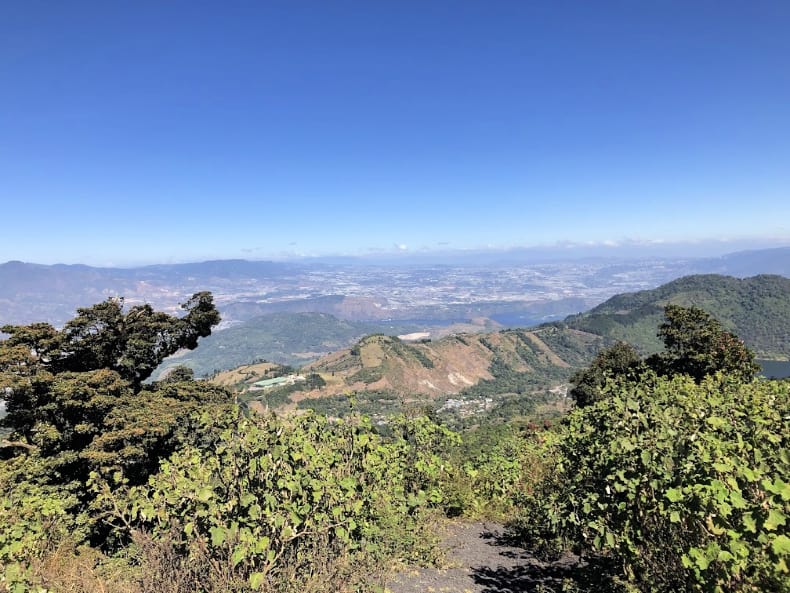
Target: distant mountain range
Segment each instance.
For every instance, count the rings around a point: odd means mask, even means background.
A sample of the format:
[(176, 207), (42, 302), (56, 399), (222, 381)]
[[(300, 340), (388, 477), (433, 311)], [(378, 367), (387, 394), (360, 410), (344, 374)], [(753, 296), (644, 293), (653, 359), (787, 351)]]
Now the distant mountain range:
[(615, 293), (654, 287), (675, 278), (696, 273), (716, 273), (742, 277), (768, 273), (790, 276), (790, 247), (739, 252), (715, 258), (664, 257), (646, 256), (644, 260), (607, 258), (600, 249), (595, 257), (581, 257), (581, 247), (571, 250), (575, 257), (560, 258), (561, 250), (518, 250), (474, 254), (456, 263), (430, 263), (429, 255), (419, 256), (420, 265), (407, 261), (371, 264), (368, 260), (270, 262), (266, 261), (223, 260), (194, 263), (153, 265), (133, 268), (103, 268), (80, 265), (42, 265), (12, 261), (0, 265), (0, 323), (22, 324), (45, 320), (59, 326), (72, 317), (77, 307), (88, 306), (112, 296), (122, 296), (130, 303), (148, 302), (161, 311), (178, 312), (178, 305), (196, 291), (211, 290), (225, 319), (237, 322), (276, 312), (324, 312), (352, 321), (430, 319), (452, 322), (490, 315), (506, 325), (537, 323), (546, 319), (557, 319), (598, 304)]
[[(790, 278), (790, 247), (739, 253), (673, 266), (655, 261), (655, 279), (689, 267), (747, 273), (756, 270), (782, 273), (744, 278), (714, 274), (688, 275), (650, 289), (616, 295), (585, 312), (540, 325), (540, 318), (584, 309), (587, 298), (571, 294), (582, 283), (590, 291), (644, 282), (633, 264), (613, 262), (603, 267), (582, 265), (527, 268), (523, 291), (554, 291), (541, 299), (514, 304), (506, 297), (485, 301), (485, 289), (490, 284), (500, 290), (523, 277), (508, 277), (510, 269), (482, 270), (457, 280), (463, 291), (480, 294), (478, 303), (448, 302), (458, 291), (453, 286), (460, 269), (421, 269), (378, 269), (369, 276), (352, 269), (233, 260), (124, 269), (94, 268), (86, 266), (41, 266), (13, 261), (0, 265), (0, 322), (66, 321), (76, 308), (122, 293), (130, 303), (146, 301), (163, 310), (177, 311), (177, 303), (196, 290), (212, 289), (219, 304), (233, 322), (200, 342), (198, 349), (167, 360), (158, 372), (183, 363), (201, 376), (261, 360), (304, 367), (302, 372), (322, 377), (308, 388), (298, 385), (262, 395), (268, 406), (316, 407), (335, 414), (349, 404), (349, 394), (356, 394), (357, 405), (372, 411), (421, 401), (437, 407), (452, 398), (451, 413), (463, 414), (473, 410), (504, 414), (560, 402), (563, 387), (574, 370), (586, 366), (599, 349), (620, 339), (630, 342), (645, 354), (661, 348), (656, 333), (666, 303), (703, 307), (739, 336), (763, 359), (790, 360)], [(218, 378), (246, 390), (257, 378), (255, 369), (244, 373), (245, 380)], [(408, 343), (393, 336), (417, 331), (427, 333), (430, 339)], [(330, 281), (338, 291), (353, 285), (353, 294), (320, 294)], [(402, 310), (391, 309), (391, 301), (407, 302)], [(318, 302), (327, 312), (309, 311)], [(518, 320), (531, 329), (512, 329)], [(406, 295), (406, 289), (419, 291), (419, 298)], [(492, 332), (500, 326), (487, 313), (509, 328)], [(567, 272), (577, 284), (567, 288)], [(397, 276), (408, 277), (408, 284), (398, 284)], [(375, 295), (389, 295), (390, 302)]]
[(159, 265), (130, 268), (99, 268), (82, 265), (43, 265), (11, 261), (0, 265), (0, 324), (10, 323), (17, 324), (46, 321), (59, 326), (73, 316), (77, 307), (89, 306), (113, 296), (122, 296), (130, 303), (147, 302), (161, 310), (178, 312), (178, 304), (194, 292), (211, 290), (220, 296), (224, 291), (243, 292), (246, 282), (251, 278), (272, 278), (278, 281), (292, 277), (297, 271), (293, 265), (270, 262), (253, 262), (241, 260), (224, 260), (191, 264)]
[[(556, 262), (606, 260), (632, 261), (638, 259), (658, 259), (671, 260), (682, 259), (700, 261), (707, 259), (714, 260), (726, 259), (730, 256), (721, 254), (755, 254), (774, 251), (780, 242), (772, 240), (762, 241), (751, 241), (747, 240), (727, 242), (715, 241), (685, 242), (655, 242), (632, 240), (592, 244), (567, 242), (544, 246), (480, 249), (460, 249), (413, 251), (401, 251), (386, 253), (369, 254), (365, 256), (330, 256), (303, 258), (295, 261), (310, 264), (378, 265), (393, 266), (435, 264), (457, 266), (482, 265), (515, 265)], [(723, 273), (737, 274), (734, 270), (719, 270)], [(765, 273), (784, 273), (777, 270), (764, 270)], [(744, 275), (754, 275), (757, 271), (746, 271)], [(787, 245), (777, 249), (787, 249)]]
[(706, 259), (700, 272), (704, 272), (735, 276), (740, 278), (762, 274), (769, 274), (790, 277), (790, 247), (782, 247), (778, 248), (742, 251), (729, 254), (716, 258), (710, 258)]

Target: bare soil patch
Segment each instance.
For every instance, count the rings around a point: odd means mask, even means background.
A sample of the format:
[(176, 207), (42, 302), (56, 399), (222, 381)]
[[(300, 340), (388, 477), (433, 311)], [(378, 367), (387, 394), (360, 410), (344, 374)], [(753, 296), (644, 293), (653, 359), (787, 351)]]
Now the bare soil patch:
[(510, 543), (502, 525), (489, 522), (452, 522), (445, 526), (441, 535), (442, 547), (446, 555), (443, 568), (406, 567), (392, 576), (386, 586), (387, 593), (517, 593), (562, 591), (563, 582), (572, 582), (578, 592), (593, 591), (594, 568), (571, 555), (552, 563), (541, 562), (525, 550)]

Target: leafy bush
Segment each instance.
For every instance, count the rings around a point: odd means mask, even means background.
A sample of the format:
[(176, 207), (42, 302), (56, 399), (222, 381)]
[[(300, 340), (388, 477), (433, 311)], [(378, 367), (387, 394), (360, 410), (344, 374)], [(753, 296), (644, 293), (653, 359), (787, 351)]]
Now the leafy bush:
[[(383, 440), (364, 419), (330, 423), (326, 418), (310, 414), (287, 421), (272, 416), (244, 418), (234, 415), (224, 416), (217, 441), (207, 448), (186, 447), (174, 454), (146, 484), (121, 491), (97, 480), (104, 517), (120, 535), (130, 537), (138, 530), (150, 533), (154, 541), (174, 546), (177, 554), (186, 558), (200, 549), (206, 569), (236, 589), (275, 590), (296, 578), (315, 573), (315, 560), (330, 551), (338, 559), (347, 554), (364, 559), (389, 555), (407, 556), (415, 548), (419, 523), (429, 508), (441, 509), (444, 499), (441, 484), (444, 463), (434, 452), (441, 441), (455, 436), (423, 417), (395, 422), (394, 439)], [(327, 579), (337, 567), (329, 560)]]
[[(122, 301), (109, 301), (84, 310), (61, 332), (46, 324), (2, 327), (11, 337), (0, 341), (0, 386), (9, 407), (3, 423), (12, 428), (12, 440), (0, 449), (0, 591), (63, 590), (81, 591), (106, 590), (165, 593), (250, 591), (336, 590), (356, 583), (362, 591), (375, 584), (375, 571), (390, 557), (429, 559), (432, 549), (422, 527), (430, 514), (447, 511), (445, 487), (451, 466), (443, 454), (459, 437), (426, 417), (391, 419), (389, 437), (378, 433), (367, 419), (354, 416), (339, 422), (309, 413), (289, 420), (259, 416), (245, 417), (223, 388), (190, 380), (187, 372), (164, 382), (143, 383), (162, 356), (181, 345), (192, 349), (219, 319), (209, 293), (198, 293), (185, 306), (188, 312), (182, 319), (154, 312), (148, 305), (124, 310)], [(118, 562), (119, 578), (104, 579), (103, 569)], [(319, 389), (324, 379), (312, 373), (307, 382)], [(88, 578), (81, 580), (75, 572), (85, 565)], [(393, 347), (406, 348), (396, 339)]]
[(464, 511), (466, 515), (491, 517), (497, 519), (501, 519), (513, 513), (513, 502), (528, 489), (535, 480), (534, 471), (542, 466), (540, 459), (536, 458), (536, 441), (532, 439), (526, 440), (520, 435), (512, 433), (498, 440), (494, 445), (481, 451), (463, 463), (463, 472), (466, 479), (468, 498)]
[(73, 512), (77, 505), (77, 498), (62, 489), (47, 486), (26, 479), (30, 466), (20, 463), (18, 458), (0, 463), (0, 568), (0, 591), (7, 590), (14, 593), (37, 590), (33, 585), (37, 580), (37, 566), (40, 560), (67, 539), (79, 540), (85, 533), (86, 516)]
[(529, 544), (556, 551), (567, 547), (587, 555), (606, 555), (618, 565), (623, 579), (645, 591), (787, 591), (790, 539), (787, 535), (790, 515), (790, 486), (784, 481), (790, 473), (788, 442), (790, 435), (790, 384), (770, 381), (745, 383), (724, 375), (707, 378), (699, 385), (686, 375), (668, 379), (649, 374), (637, 382), (608, 383), (606, 399), (570, 413), (560, 439), (545, 455), (556, 463), (556, 472), (549, 475), (538, 490), (522, 499), (521, 533)]

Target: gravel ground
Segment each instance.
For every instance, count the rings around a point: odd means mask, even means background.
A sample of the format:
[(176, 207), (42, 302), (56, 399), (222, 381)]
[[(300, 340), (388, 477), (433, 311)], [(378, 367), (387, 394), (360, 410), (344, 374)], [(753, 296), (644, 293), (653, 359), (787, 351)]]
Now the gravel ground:
[(553, 564), (540, 562), (524, 550), (507, 544), (503, 527), (499, 524), (483, 522), (465, 523), (456, 522), (445, 526), (441, 544), (446, 552), (445, 568), (407, 568), (394, 575), (387, 584), (387, 592), (392, 593), (523, 593), (527, 592), (561, 590), (563, 579), (577, 580), (578, 576), (586, 572), (585, 565), (579, 564), (575, 558), (566, 558)]

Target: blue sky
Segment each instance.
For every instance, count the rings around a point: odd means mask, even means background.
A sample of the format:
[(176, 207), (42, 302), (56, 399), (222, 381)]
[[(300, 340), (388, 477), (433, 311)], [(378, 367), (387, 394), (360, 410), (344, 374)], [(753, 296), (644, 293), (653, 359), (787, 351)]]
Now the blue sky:
[(0, 4), (0, 199), (2, 203), (0, 260), (128, 265), (138, 263), (241, 257), (256, 259), (297, 255), (515, 247), (536, 245), (750, 240), (765, 245), (790, 241), (790, 1), (569, 2), (491, 1), (202, 1), (69, 2), (9, 0)]

